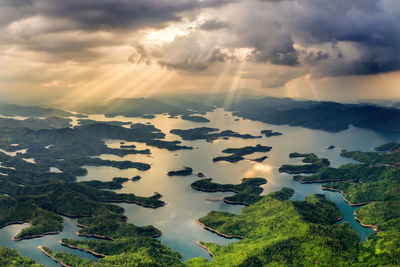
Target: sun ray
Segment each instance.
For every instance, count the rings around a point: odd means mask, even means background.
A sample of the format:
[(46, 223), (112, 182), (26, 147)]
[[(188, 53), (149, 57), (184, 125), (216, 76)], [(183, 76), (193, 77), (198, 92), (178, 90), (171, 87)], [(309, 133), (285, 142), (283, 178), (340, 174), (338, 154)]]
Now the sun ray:
[(241, 61), (233, 78), (230, 86), (229, 91), (223, 105), (226, 108), (230, 106), (235, 96), (239, 84), (241, 79), (242, 71), (244, 68), (246, 64), (246, 61), (244, 60), (242, 61)]

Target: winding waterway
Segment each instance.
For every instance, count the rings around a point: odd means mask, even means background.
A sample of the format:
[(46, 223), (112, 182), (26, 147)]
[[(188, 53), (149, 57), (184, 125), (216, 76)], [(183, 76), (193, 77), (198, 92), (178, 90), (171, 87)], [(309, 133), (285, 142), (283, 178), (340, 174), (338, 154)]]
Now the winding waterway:
[[(166, 175), (168, 171), (188, 166), (192, 167), (195, 173), (201, 172), (220, 183), (239, 183), (242, 177), (264, 177), (269, 181), (264, 187), (263, 195), (284, 187), (290, 187), (296, 191), (291, 200), (302, 200), (306, 196), (314, 193), (325, 194), (329, 200), (335, 202), (343, 213), (343, 220), (337, 223), (348, 222), (356, 230), (362, 241), (373, 232), (370, 228), (364, 228), (354, 218), (353, 212), (357, 208), (348, 206), (340, 193), (320, 190), (320, 184), (301, 184), (293, 180), (291, 175), (277, 172), (280, 165), (288, 163), (300, 163), (300, 159), (288, 159), (289, 152), (313, 152), (319, 156), (328, 158), (334, 167), (354, 161), (340, 156), (341, 149), (371, 151), (377, 146), (390, 141), (395, 141), (399, 137), (354, 127), (338, 133), (328, 133), (323, 131), (306, 129), (299, 127), (269, 125), (261, 122), (240, 119), (236, 121), (236, 117), (222, 109), (217, 109), (205, 116), (212, 122), (206, 123), (197, 123), (161, 115), (153, 119), (131, 118), (122, 117), (106, 118), (102, 115), (91, 115), (88, 119), (143, 123), (150, 122), (167, 134), (166, 140), (182, 140), (177, 136), (168, 133), (172, 129), (185, 129), (205, 126), (255, 135), (260, 135), (260, 131), (266, 129), (282, 132), (281, 136), (246, 140), (235, 138), (224, 140), (218, 140), (212, 143), (203, 140), (195, 141), (183, 141), (184, 145), (194, 146), (194, 150), (169, 151), (150, 147), (151, 155), (129, 155), (122, 157), (111, 155), (101, 155), (101, 159), (128, 160), (150, 163), (153, 168), (142, 172), (135, 169), (121, 170), (110, 167), (87, 167), (88, 175), (78, 177), (78, 181), (91, 180), (109, 181), (114, 177), (132, 177), (138, 175), (142, 177), (138, 182), (130, 181), (124, 184), (124, 188), (117, 191), (126, 193), (131, 192), (138, 195), (147, 196), (159, 191), (167, 205), (157, 209), (144, 208), (133, 204), (120, 204), (125, 210), (130, 222), (140, 225), (154, 225), (164, 233), (159, 239), (165, 244), (180, 252), (184, 260), (198, 256), (210, 259), (206, 251), (194, 243), (198, 240), (217, 243), (223, 245), (237, 240), (226, 239), (208, 231), (196, 224), (196, 220), (212, 210), (224, 211), (239, 214), (243, 206), (227, 204), (219, 200), (232, 193), (211, 193), (195, 191), (189, 185), (199, 178), (195, 175), (183, 177), (170, 177)], [(60, 250), (91, 258), (95, 258), (87, 253), (63, 247), (57, 242), (63, 237), (77, 238), (75, 233), (78, 229), (75, 224), (76, 220), (64, 218), (64, 230), (60, 234), (16, 242), (10, 240), (25, 225), (14, 225), (0, 229), (0, 245), (15, 248), (23, 254), (47, 266), (58, 266), (43, 254), (36, 248), (40, 245), (49, 247), (54, 250)], [(211, 158), (222, 155), (222, 150), (231, 147), (240, 147), (258, 144), (273, 146), (269, 153), (256, 153), (247, 157), (252, 159), (265, 155), (269, 157), (262, 163), (246, 160), (236, 163), (219, 162), (214, 164)], [(106, 140), (109, 147), (119, 147), (121, 140)], [(125, 144), (134, 144), (141, 149), (146, 145), (128, 142)], [(336, 149), (330, 150), (325, 148), (330, 145), (334, 145)]]

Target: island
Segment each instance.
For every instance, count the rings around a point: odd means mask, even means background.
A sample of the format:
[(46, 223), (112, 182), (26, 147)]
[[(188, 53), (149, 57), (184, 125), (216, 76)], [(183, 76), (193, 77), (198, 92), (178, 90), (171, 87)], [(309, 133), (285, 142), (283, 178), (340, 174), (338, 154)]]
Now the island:
[[(212, 159), (213, 162), (226, 161), (231, 163), (235, 163), (244, 159), (244, 157), (243, 156), (251, 154), (258, 152), (268, 152), (273, 148), (269, 146), (264, 146), (260, 144), (255, 145), (257, 146), (247, 146), (240, 148), (228, 148), (222, 151), (223, 153), (232, 154), (228, 156), (222, 156), (216, 157)], [(266, 159), (266, 158), (262, 157), (257, 159), (255, 160), (260, 162)]]
[(241, 184), (234, 185), (232, 184), (220, 184), (212, 182), (212, 178), (205, 179), (199, 180), (191, 184), (191, 187), (196, 190), (210, 192), (232, 192), (236, 193), (235, 195), (226, 197), (222, 200), (229, 204), (239, 204), (248, 206), (249, 205), (256, 202), (261, 199), (260, 195), (263, 190), (260, 186), (267, 183), (267, 180), (264, 178), (243, 178)]
[(111, 125), (116, 126), (121, 126), (128, 125), (132, 124), (132, 122), (128, 122), (114, 121), (99, 121), (88, 119), (78, 119), (78, 122), (80, 126), (85, 126), (93, 124), (98, 124), (98, 123)]
[(232, 163), (240, 162), (238, 161), (244, 160), (244, 157), (234, 154), (227, 156), (221, 156), (215, 157), (211, 160), (214, 162), (224, 161)]
[(120, 149), (135, 149), (136, 147), (136, 145), (120, 145)]
[(118, 177), (114, 177), (112, 180), (107, 182), (95, 180), (89, 181), (80, 182), (83, 184), (99, 189), (120, 189), (122, 188), (122, 184), (130, 180), (128, 178)]
[(141, 176), (137, 175), (131, 178), (132, 181), (137, 181), (141, 179)]
[(142, 118), (149, 119), (153, 119), (157, 116), (150, 114), (145, 114), (147, 115), (143, 115)]
[(279, 132), (275, 132), (272, 130), (263, 130), (262, 129), (261, 134), (264, 134), (266, 137), (279, 136), (283, 134)]
[(234, 137), (238, 138), (247, 139), (261, 138), (261, 136), (253, 136), (249, 134), (240, 134), (236, 132), (229, 130), (220, 131), (220, 130), (216, 128), (202, 127), (198, 127), (200, 128), (185, 129), (187, 130), (178, 129), (174, 129), (169, 132), (171, 133), (179, 136), (184, 140), (191, 140), (189, 141), (198, 140), (205, 140), (210, 141), (226, 137)]
[(328, 146), (326, 149), (331, 150), (335, 149), (335, 146), (333, 145)]
[(330, 163), (328, 159), (324, 158), (319, 158), (313, 153), (302, 153), (294, 152), (289, 154), (290, 159), (291, 158), (304, 158), (302, 161), (309, 164), (301, 165), (290, 165), (286, 164), (282, 165), (279, 169), (279, 172), (285, 172), (291, 174), (304, 174), (315, 173), (320, 170), (329, 167)]
[(194, 115), (183, 115), (182, 114), (181, 119), (190, 121), (195, 122), (203, 123), (210, 122), (210, 120), (202, 116)]
[(166, 174), (169, 176), (187, 176), (192, 174), (193, 173), (193, 169), (190, 167), (186, 167), (185, 165), (184, 169), (180, 170), (170, 171)]
[(258, 162), (262, 162), (269, 157), (266, 156), (264, 156), (254, 159), (253, 160), (253, 161)]

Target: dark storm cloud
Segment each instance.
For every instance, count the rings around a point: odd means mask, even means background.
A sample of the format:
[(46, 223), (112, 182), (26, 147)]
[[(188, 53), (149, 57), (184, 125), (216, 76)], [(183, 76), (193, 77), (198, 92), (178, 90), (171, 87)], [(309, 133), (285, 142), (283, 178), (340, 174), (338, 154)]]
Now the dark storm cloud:
[[(232, 8), (220, 8), (197, 29), (210, 31), (206, 36), (190, 34), (162, 47), (158, 47), (155, 51), (148, 50), (147, 57), (154, 58), (155, 62), (177, 68), (185, 68), (195, 70), (205, 70), (209, 64), (226, 60), (232, 61), (232, 55), (220, 57), (219, 61), (208, 60), (211, 51), (221, 51), (225, 48), (231, 51), (238, 48), (250, 48), (249, 53), (246, 60), (259, 64), (269, 63), (274, 65), (303, 67), (316, 77), (331, 76), (372, 74), (400, 70), (400, 1), (392, 0), (280, 0), (243, 0)], [(176, 53), (176, 49), (192, 49), (192, 52)], [(202, 48), (195, 45), (199, 43), (207, 43)], [(221, 30), (216, 33), (212, 30)]]
[[(130, 59), (133, 62), (155, 63), (172, 68), (202, 71), (219, 62), (235, 62), (246, 60), (259, 66), (270, 65), (288, 66), (289, 70), (296, 68), (303, 68), (297, 74), (309, 73), (317, 77), (373, 74), (400, 70), (400, 1), (395, 0), (222, 0), (1, 0), (0, 5), (0, 45), (11, 44), (27, 49), (61, 56), (90, 58), (95, 53), (93, 47), (133, 44), (134, 52)], [(190, 29), (185, 35), (177, 37), (170, 42), (152, 46), (137, 40), (128, 40), (127, 36), (134, 35), (135, 31), (151, 27), (159, 28), (184, 18), (188, 21), (195, 21), (201, 14), (206, 20), (200, 24), (189, 25)], [(285, 73), (282, 78), (271, 84), (285, 83), (284, 77), (293, 78), (293, 75)], [(247, 57), (237, 56), (237, 50), (248, 49)], [(97, 31), (107, 31), (112, 35), (104, 39)], [(73, 36), (64, 32), (80, 31)], [(33, 18), (37, 21), (24, 21)]]
[[(353, 75), (372, 74), (393, 71), (400, 69), (400, 19), (399, 15), (400, 1), (357, 0), (349, 1), (342, 0), (332, 1), (305, 0), (296, 2), (296, 9), (288, 12), (290, 18), (288, 26), (293, 34), (303, 46), (317, 45), (327, 42), (332, 42), (337, 53), (329, 55), (332, 59), (329, 66), (325, 65), (320, 69), (330, 75)], [(341, 51), (340, 47), (340, 43), (346, 43), (351, 44), (358, 55), (356, 59), (349, 52)], [(307, 62), (312, 64), (312, 60)], [(317, 63), (318, 59), (313, 63)]]
[(225, 0), (207, 0), (203, 1), (199, 0), (125, 0), (5, 0), (0, 5), (2, 11), (3, 9), (1, 22), (7, 22), (20, 19), (29, 16), (38, 15), (53, 18), (60, 18), (70, 20), (76, 23), (82, 29), (96, 29), (104, 27), (114, 28), (129, 27), (139, 28), (140, 27), (155, 27), (159, 26), (167, 21), (179, 20), (178, 12), (192, 10), (198, 8), (217, 7), (233, 1)]
[[(8, 45), (17, 46), (25, 50), (41, 52), (48, 55), (47, 59), (56, 61), (70, 59), (79, 61), (94, 59), (101, 54), (94, 50), (98, 47), (118, 45), (129, 45), (127, 36), (132, 35), (138, 30), (152, 28), (161, 28), (169, 23), (183, 19), (180, 12), (193, 12), (207, 8), (217, 8), (236, 0), (107, 0), (2, 0), (0, 4), (0, 45)], [(110, 33), (107, 39), (101, 37), (99, 31)]]

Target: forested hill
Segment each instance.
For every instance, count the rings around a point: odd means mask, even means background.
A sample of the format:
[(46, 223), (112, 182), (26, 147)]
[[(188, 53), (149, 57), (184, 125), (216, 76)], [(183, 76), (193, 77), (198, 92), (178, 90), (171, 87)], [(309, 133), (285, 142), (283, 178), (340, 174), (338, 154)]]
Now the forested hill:
[(190, 101), (183, 99), (177, 98), (170, 96), (172, 97), (156, 98), (124, 98), (114, 99), (105, 104), (96, 104), (80, 106), (75, 108), (76, 111), (88, 114), (104, 114), (109, 117), (119, 116), (120, 115), (128, 117), (137, 117), (167, 113), (173, 116), (182, 115), (189, 115), (197, 113), (201, 114), (208, 111), (212, 111), (213, 107), (196, 101)]
[(23, 106), (14, 104), (10, 104), (5, 102), (0, 101), (0, 115), (12, 117), (16, 116), (27, 117), (55, 117), (53, 116), (62, 117), (68, 117), (72, 116), (77, 117), (86, 117), (80, 114), (75, 114), (59, 109), (51, 108), (47, 108), (35, 106)]
[(228, 108), (236, 115), (245, 118), (273, 124), (282, 125), (300, 126), (312, 129), (318, 129), (331, 132), (336, 132), (347, 129), (350, 125), (379, 131), (400, 132), (400, 110), (392, 107), (386, 107), (370, 104), (345, 104), (334, 102), (304, 101), (298, 101), (288, 98), (277, 98), (265, 97), (267, 98), (249, 99), (240, 101), (233, 104)]

